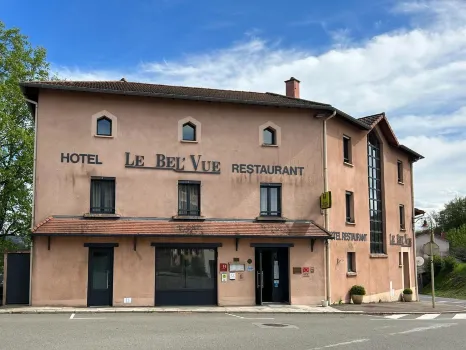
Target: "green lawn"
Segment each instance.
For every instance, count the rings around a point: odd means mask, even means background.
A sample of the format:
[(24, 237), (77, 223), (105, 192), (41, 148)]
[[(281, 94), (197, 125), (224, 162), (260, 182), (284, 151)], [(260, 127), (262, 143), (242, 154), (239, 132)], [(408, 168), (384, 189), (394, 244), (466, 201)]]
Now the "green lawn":
[[(466, 264), (464, 263), (458, 265), (452, 272), (448, 273), (442, 272), (437, 276), (435, 278), (435, 292), (436, 296), (449, 298), (466, 299)], [(431, 294), (431, 288), (430, 284), (425, 286), (422, 292), (424, 294)]]

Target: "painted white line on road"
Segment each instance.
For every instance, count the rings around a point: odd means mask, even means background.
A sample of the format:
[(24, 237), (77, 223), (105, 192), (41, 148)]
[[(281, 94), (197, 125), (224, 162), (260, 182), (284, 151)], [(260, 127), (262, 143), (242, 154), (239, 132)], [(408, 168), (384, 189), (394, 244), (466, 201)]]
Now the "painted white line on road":
[(418, 320), (429, 320), (437, 318), (437, 317), (441, 315), (439, 314), (425, 314), (416, 318)]
[(72, 314), (71, 315), (69, 319), (74, 319), (75, 314), (74, 313)]
[(225, 314), (230, 316), (235, 317), (242, 319), (253, 320), (272, 320), (275, 318), (255, 318), (245, 317), (241, 316), (228, 313), (225, 313)]
[(457, 304), (462, 304), (466, 302), (462, 301), (454, 301), (456, 302), (452, 302), (450, 303)]
[(367, 338), (363, 339), (358, 339), (351, 341), (339, 343), (333, 344), (315, 348), (309, 349), (311, 350), (315, 350), (331, 348), (341, 346), (349, 345), (357, 343), (361, 343), (369, 341), (369, 339), (365, 339)]
[(103, 317), (97, 317), (93, 318), (89, 317), (83, 317), (79, 318), (75, 317), (77, 315), (74, 313), (72, 314), (71, 315), (69, 319), (72, 320), (98, 320), (107, 319)]
[(404, 331), (395, 333), (391, 333), (390, 335), (394, 335), (407, 334), (418, 332), (423, 332), (435, 329), (446, 328), (457, 325), (457, 323), (447, 323), (443, 324), (435, 324), (431, 326), (425, 327), (420, 327), (409, 330)]
[(466, 314), (457, 314), (452, 318), (455, 319), (466, 319)]
[(406, 314), (395, 314), (393, 315), (385, 316), (385, 318), (390, 319), (398, 319), (403, 317), (408, 315)]

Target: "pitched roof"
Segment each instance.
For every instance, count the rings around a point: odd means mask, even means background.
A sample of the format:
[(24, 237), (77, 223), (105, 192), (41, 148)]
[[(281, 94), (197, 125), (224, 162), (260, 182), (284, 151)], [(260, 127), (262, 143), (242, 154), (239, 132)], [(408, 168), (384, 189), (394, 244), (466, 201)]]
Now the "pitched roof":
[(331, 107), (331, 105), (323, 103), (301, 99), (293, 98), (278, 94), (272, 93), (263, 93), (243, 91), (225, 90), (195, 87), (175, 86), (132, 82), (122, 80), (118, 81), (41, 81), (23, 82), (20, 85), (26, 93), (33, 93), (35, 89), (53, 89), (117, 94), (147, 96), (179, 99), (211, 101), (265, 105), (304, 108), (308, 108), (317, 106), (326, 107)]
[(415, 161), (425, 158), (423, 156), (407, 147), (399, 143), (399, 142), (395, 134), (388, 121), (384, 112), (381, 113), (372, 115), (360, 118), (358, 120), (366, 125), (371, 130), (378, 125), (385, 136), (389, 144), (401, 150), (406, 153)]
[(147, 236), (177, 236), (184, 237), (188, 236), (201, 237), (207, 236), (216, 237), (286, 237), (291, 238), (312, 237), (331, 238), (331, 234), (318, 225), (311, 221), (303, 222), (285, 222), (281, 223), (263, 222), (225, 221), (181, 222), (164, 220), (118, 219), (95, 219), (50, 217), (35, 227), (32, 234), (36, 235), (91, 236), (114, 236), (127, 235), (134, 236), (138, 235)]

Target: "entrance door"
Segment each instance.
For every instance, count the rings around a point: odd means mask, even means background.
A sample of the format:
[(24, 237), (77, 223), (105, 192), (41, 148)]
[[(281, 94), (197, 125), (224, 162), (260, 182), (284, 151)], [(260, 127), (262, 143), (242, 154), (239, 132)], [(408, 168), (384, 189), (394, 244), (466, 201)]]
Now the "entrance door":
[(114, 248), (100, 248), (90, 247), (89, 250), (88, 275), (88, 306), (111, 306), (113, 299), (113, 272)]
[(289, 277), (288, 248), (256, 248), (255, 258), (256, 260), (256, 304), (260, 305), (264, 303), (284, 303), (289, 302)]
[(183, 247), (157, 247), (155, 252), (156, 256), (155, 269), (156, 273), (155, 290), (155, 305), (217, 305), (217, 253), (216, 249), (210, 249), (202, 246), (195, 247), (187, 245)]
[(7, 269), (6, 274), (7, 280), (5, 285), (6, 287), (6, 304), (29, 304), (30, 269), (30, 253), (7, 253)]
[(404, 281), (404, 288), (410, 288), (410, 283), (409, 264), (409, 255), (407, 252), (403, 252), (403, 263)]

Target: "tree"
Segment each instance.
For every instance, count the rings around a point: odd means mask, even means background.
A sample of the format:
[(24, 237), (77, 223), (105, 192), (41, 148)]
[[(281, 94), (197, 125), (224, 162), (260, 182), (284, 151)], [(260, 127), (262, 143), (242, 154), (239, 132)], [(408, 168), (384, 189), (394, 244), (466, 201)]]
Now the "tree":
[(448, 231), (446, 237), (450, 244), (450, 253), (457, 258), (463, 261), (466, 261), (466, 224), (464, 224), (458, 228), (454, 228)]
[[(17, 28), (7, 29), (0, 20), (0, 235), (12, 234), (16, 235), (29, 236), (31, 221), (32, 182), (34, 138), (34, 119), (30, 112), (18, 85), (21, 81), (40, 80), (49, 80), (49, 66), (46, 60), (46, 50), (40, 47), (32, 47), (26, 36), (22, 35)], [(5, 247), (0, 239), (0, 255)]]
[(438, 221), (439, 225), (444, 232), (446, 232), (450, 230), (459, 228), (466, 223), (466, 197), (457, 197), (446, 204), (445, 203), (445, 208), (438, 212)]

